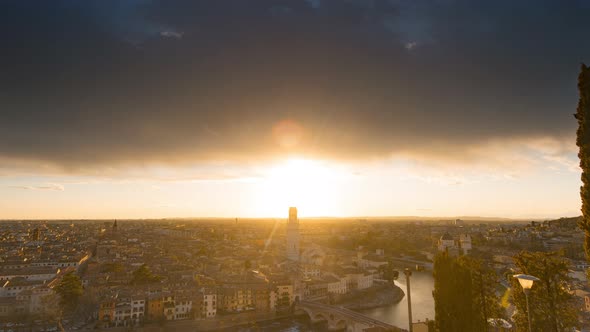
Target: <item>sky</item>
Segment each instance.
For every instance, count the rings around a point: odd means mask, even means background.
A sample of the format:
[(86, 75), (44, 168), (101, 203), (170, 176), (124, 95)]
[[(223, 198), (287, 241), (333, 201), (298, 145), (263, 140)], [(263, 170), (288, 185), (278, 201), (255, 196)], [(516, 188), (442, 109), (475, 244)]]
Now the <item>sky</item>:
[(486, 216), (521, 218), (543, 218), (580, 215), (580, 173), (575, 142), (576, 81), (581, 62), (590, 62), (589, 21), (590, 1), (550, 1), (256, 0), (177, 1), (152, 0), (50, 1), (6, 0), (0, 6), (0, 219), (231, 217), (286, 217), (289, 206), (297, 206), (301, 216)]

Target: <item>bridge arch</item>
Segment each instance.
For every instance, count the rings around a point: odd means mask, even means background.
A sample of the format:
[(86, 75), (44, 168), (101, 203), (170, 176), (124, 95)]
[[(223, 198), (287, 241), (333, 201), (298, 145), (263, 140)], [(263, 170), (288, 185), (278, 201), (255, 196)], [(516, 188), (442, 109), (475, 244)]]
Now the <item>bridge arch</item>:
[(323, 312), (318, 312), (306, 307), (301, 307), (302, 310), (307, 314), (310, 319), (312, 323), (316, 323), (320, 321), (328, 321), (329, 317)]
[(341, 307), (320, 303), (308, 301), (301, 301), (297, 303), (297, 308), (301, 309), (309, 316), (312, 323), (316, 323), (320, 321), (326, 321), (328, 325), (328, 330), (343, 330), (355, 332), (364, 330), (371, 327), (380, 327), (387, 331), (398, 332), (405, 331), (394, 326), (367, 316), (357, 312)]
[(322, 322), (326, 322), (329, 330), (337, 330), (339, 331), (344, 330), (348, 330), (350, 323), (346, 318), (338, 314), (331, 313), (320, 311), (319, 312), (311, 310), (304, 308), (302, 308), (310, 318), (311, 322), (314, 323)]
[(344, 330), (348, 331), (348, 327), (350, 324), (348, 320), (341, 318), (343, 319), (337, 319), (332, 322), (332, 324), (330, 324), (329, 322), (328, 327), (339, 331)]

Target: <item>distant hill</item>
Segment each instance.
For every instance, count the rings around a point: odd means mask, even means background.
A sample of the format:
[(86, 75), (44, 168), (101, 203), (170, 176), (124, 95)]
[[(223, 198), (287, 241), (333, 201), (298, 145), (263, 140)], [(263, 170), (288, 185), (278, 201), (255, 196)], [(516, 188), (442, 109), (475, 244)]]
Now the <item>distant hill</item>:
[(548, 220), (549, 225), (554, 225), (556, 224), (563, 228), (577, 228), (578, 226), (578, 222), (582, 219), (582, 215), (577, 217), (561, 218), (552, 220)]

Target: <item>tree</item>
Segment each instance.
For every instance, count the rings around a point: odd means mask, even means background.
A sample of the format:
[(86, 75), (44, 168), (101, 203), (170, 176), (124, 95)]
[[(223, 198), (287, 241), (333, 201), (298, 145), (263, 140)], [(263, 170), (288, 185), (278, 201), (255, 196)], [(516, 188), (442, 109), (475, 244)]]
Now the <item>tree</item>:
[(46, 295), (41, 298), (41, 310), (39, 313), (39, 317), (42, 321), (45, 329), (49, 328), (48, 324), (56, 324), (60, 330), (60, 331), (64, 331), (61, 321), (63, 318), (63, 309), (59, 306), (60, 301), (60, 297), (56, 292)]
[(73, 314), (77, 307), (80, 299), (84, 292), (81, 280), (74, 272), (69, 272), (63, 276), (56, 286), (53, 289), (57, 298), (54, 296), (49, 296), (45, 299), (48, 303), (57, 301), (57, 306), (53, 305), (53, 317), (56, 321), (60, 331), (64, 331), (61, 320), (67, 314)]
[(451, 331), (487, 331), (487, 319), (492, 318), (498, 318), (502, 316), (502, 311), (499, 304), (499, 300), (495, 292), (495, 286), (498, 280), (493, 270), (484, 265), (483, 261), (466, 256), (453, 258), (447, 252), (439, 254), (435, 257), (434, 272), (435, 287), (433, 293), (435, 304), (435, 320), (437, 329), (442, 332)]
[(133, 277), (131, 281), (131, 284), (136, 285), (143, 285), (158, 282), (162, 279), (158, 276), (153, 274), (149, 268), (146, 264), (142, 264), (138, 269), (133, 272)]
[(578, 123), (577, 136), (576, 144), (579, 148), (578, 156), (580, 160), (580, 167), (582, 171), (581, 177), (582, 185), (580, 189), (580, 193), (582, 202), (582, 217), (579, 223), (579, 227), (585, 232), (585, 237), (584, 246), (587, 259), (590, 260), (590, 68), (583, 64), (578, 78), (579, 100), (575, 117)]
[(59, 301), (60, 307), (64, 309), (64, 311), (70, 312), (75, 309), (84, 291), (82, 285), (80, 278), (73, 272), (68, 272), (70, 273), (65, 274), (58, 284), (54, 287), (54, 291), (59, 295)]
[(378, 267), (378, 271), (382, 274), (382, 278), (392, 283), (394, 283), (394, 281), (398, 279), (399, 275), (399, 271), (395, 270), (392, 263), (390, 262), (389, 261), (387, 265), (382, 265)]
[[(569, 331), (577, 325), (577, 313), (573, 297), (567, 289), (570, 279), (568, 275), (569, 265), (566, 260), (555, 253), (531, 252), (523, 251), (514, 257), (514, 261), (517, 267), (522, 273), (532, 275), (540, 279), (540, 281), (535, 282), (529, 294), (532, 330), (552, 332)], [(517, 279), (511, 277), (512, 291), (512, 301), (517, 309), (514, 319), (519, 331), (528, 331), (528, 323), (525, 297), (524, 292)]]

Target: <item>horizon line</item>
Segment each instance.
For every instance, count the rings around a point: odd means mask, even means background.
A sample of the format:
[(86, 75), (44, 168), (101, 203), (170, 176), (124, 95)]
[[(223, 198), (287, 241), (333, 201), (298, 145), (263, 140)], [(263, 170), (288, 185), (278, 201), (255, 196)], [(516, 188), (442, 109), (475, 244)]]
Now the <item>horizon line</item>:
[[(421, 219), (433, 221), (436, 220), (461, 219), (466, 220), (502, 220), (506, 221), (547, 220), (555, 220), (563, 218), (578, 218), (582, 215), (571, 216), (549, 217), (550, 216), (540, 217), (509, 217), (487, 216), (464, 216), (460, 215), (454, 216), (430, 216), (408, 215), (392, 215), (390, 216), (311, 216), (299, 217), (299, 219), (368, 219), (388, 219)], [(261, 220), (288, 219), (288, 216), (282, 217), (225, 217), (203, 216), (197, 217), (172, 217), (150, 218), (143, 218), (139, 217), (131, 218), (6, 218), (8, 219), (0, 218), (0, 221), (102, 221), (125, 220), (129, 221), (164, 220), (197, 220), (201, 219), (231, 220)]]

